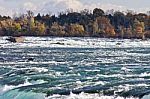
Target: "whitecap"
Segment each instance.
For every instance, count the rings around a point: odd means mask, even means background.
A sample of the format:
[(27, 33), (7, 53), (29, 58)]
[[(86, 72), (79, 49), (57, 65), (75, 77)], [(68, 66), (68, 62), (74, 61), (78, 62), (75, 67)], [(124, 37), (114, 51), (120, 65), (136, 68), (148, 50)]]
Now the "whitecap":
[(31, 69), (40, 73), (43, 72), (48, 72), (48, 69), (47, 69), (43, 67), (39, 68), (41, 67), (31, 67)]
[(18, 65), (22, 64), (20, 65), (25, 64), (23, 65), (28, 64), (67, 64), (69, 62), (63, 62), (51, 61), (47, 61), (39, 62), (41, 61), (38, 62), (34, 61), (26, 62), (28, 61), (21, 62), (17, 61), (15, 62), (0, 62), (0, 65)]
[(43, 84), (49, 82), (41, 79), (38, 80), (34, 81), (30, 81), (33, 85), (38, 84)]
[(121, 70), (125, 72), (128, 72), (133, 70), (126, 68), (128, 67), (122, 67)]
[(150, 73), (148, 73), (144, 72), (146, 73), (142, 73), (138, 76), (141, 77), (145, 77), (150, 76)]

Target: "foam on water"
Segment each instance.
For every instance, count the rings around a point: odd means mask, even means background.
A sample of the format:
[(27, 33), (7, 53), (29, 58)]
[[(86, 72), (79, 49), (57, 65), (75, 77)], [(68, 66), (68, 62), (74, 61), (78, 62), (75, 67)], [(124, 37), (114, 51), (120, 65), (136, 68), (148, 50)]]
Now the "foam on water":
[(149, 99), (150, 98), (150, 94), (148, 95), (146, 95), (141, 98), (142, 99)]
[(41, 73), (42, 72), (48, 72), (48, 69), (41, 67), (43, 68), (32, 67), (32, 71), (33, 70), (37, 71)]
[(148, 73), (144, 72), (146, 73), (142, 73), (138, 76), (141, 77), (150, 77), (150, 73)]
[[(41, 37), (25, 37), (25, 42), (20, 44), (18, 43), (12, 44), (14, 43), (10, 43), (4, 39), (6, 39), (6, 37), (1, 37), (0, 44), (3, 47), (8, 47), (12, 48), (16, 47), (20, 47), (24, 48), (29, 47), (33, 48), (36, 47), (63, 47), (67, 48), (65, 47), (82, 48), (111, 48), (109, 47), (114, 48), (124, 48), (137, 47), (141, 46), (139, 47), (149, 47), (150, 45), (149, 41), (150, 41), (150, 40), (144, 41), (140, 40), (133, 40), (125, 39), (127, 40), (113, 39), (109, 39), (93, 38), (57, 38)], [(120, 43), (120, 45), (117, 45), (117, 43)], [(5, 44), (5, 45), (2, 44), (6, 43)], [(60, 41), (60, 45), (59, 43)]]
[(68, 62), (64, 62), (50, 61), (41, 62), (33, 61), (28, 61), (30, 62), (26, 61), (22, 62), (14, 61), (16, 62), (0, 62), (0, 65), (8, 65), (6, 64), (10, 65), (17, 64), (15, 65), (24, 64), (66, 64)]
[(77, 94), (70, 93), (70, 95), (69, 96), (59, 95), (54, 95), (44, 98), (47, 99), (137, 99), (139, 98), (131, 97), (127, 98), (116, 96), (106, 96), (99, 94), (88, 94), (83, 92), (77, 95)]

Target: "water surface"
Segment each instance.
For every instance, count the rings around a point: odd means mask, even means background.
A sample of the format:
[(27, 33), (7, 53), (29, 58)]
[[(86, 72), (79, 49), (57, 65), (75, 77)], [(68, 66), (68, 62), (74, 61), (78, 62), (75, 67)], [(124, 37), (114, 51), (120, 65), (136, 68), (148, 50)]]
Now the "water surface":
[[(72, 98), (83, 99), (120, 99), (136, 99), (144, 97), (143, 99), (148, 99), (148, 95), (150, 92), (150, 40), (146, 40), (144, 41), (135, 39), (133, 40), (123, 39), (125, 40), (115, 39), (87, 38), (63, 38), (41, 37), (25, 37), (25, 43), (11, 43), (5, 40), (7, 37), (1, 37), (0, 40), (0, 99), (60, 99)], [(34, 60), (32, 61), (28, 60), (29, 58)]]

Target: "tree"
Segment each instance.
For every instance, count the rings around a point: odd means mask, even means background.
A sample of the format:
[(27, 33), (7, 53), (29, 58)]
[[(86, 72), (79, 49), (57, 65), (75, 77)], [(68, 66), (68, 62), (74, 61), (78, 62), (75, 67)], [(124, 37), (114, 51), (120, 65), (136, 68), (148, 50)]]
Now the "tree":
[(65, 28), (67, 28), (67, 33), (71, 36), (84, 36), (84, 27), (82, 25), (76, 24), (73, 24), (69, 25)]
[(27, 11), (27, 16), (30, 17), (34, 17), (34, 13), (30, 10)]
[(115, 32), (114, 27), (110, 24), (110, 20), (108, 18), (104, 17), (97, 17), (96, 20), (98, 24), (98, 25), (101, 35), (103, 35), (103, 37), (114, 37), (115, 36)]
[(136, 19), (134, 22), (134, 30), (135, 34), (134, 32), (136, 38), (140, 38), (144, 39), (144, 31), (145, 29), (144, 22), (141, 22)]
[(65, 36), (65, 31), (64, 30), (65, 28), (57, 23), (58, 22), (54, 22), (51, 27), (50, 30), (50, 34), (48, 35), (57, 36)]
[(100, 29), (98, 23), (96, 19), (93, 24), (93, 34), (91, 35), (95, 36), (99, 36)]
[(91, 12), (87, 9), (85, 9), (80, 12), (82, 16), (83, 15), (87, 15)]
[(39, 12), (35, 18), (35, 20), (39, 21), (43, 19), (42, 18), (40, 14)]
[(101, 16), (105, 15), (104, 14), (104, 11), (102, 9), (96, 8), (93, 10), (93, 14), (95, 18)]
[(27, 14), (28, 24), (28, 29), (29, 35), (34, 35), (32, 34), (33, 32), (31, 31), (34, 31), (35, 26), (34, 13), (33, 12), (29, 10), (28, 12), (27, 10)]
[(16, 31), (20, 31), (21, 29), (21, 25), (19, 23), (15, 23), (14, 26), (14, 27)]
[(26, 14), (17, 15), (16, 14), (14, 19), (12, 19), (8, 16), (1, 16), (0, 14), (0, 35), (10, 35), (14, 36), (21, 35), (35, 36), (36, 35), (43, 36), (47, 35), (56, 36), (87, 36), (104, 37), (108, 37), (129, 38), (133, 38), (131, 37), (139, 38), (143, 38), (146, 34), (146, 37), (150, 37), (150, 18), (149, 11), (147, 14), (143, 13), (135, 13), (129, 9), (126, 13), (118, 11), (114, 12), (114, 10), (109, 10), (105, 13), (102, 9), (98, 8), (95, 8), (92, 14), (89, 10), (85, 9), (80, 12), (74, 12), (72, 9), (65, 12), (61, 12), (58, 16), (47, 14), (41, 16), (39, 12), (35, 17), (33, 12), (28, 10)]
[(40, 33), (44, 33), (45, 32), (45, 28), (46, 29), (44, 24), (41, 24), (38, 26), (39, 30)]
[(44, 24), (45, 23), (36, 22), (35, 32), (37, 36), (41, 36), (45, 35), (46, 28)]
[(119, 26), (121, 26), (125, 27), (126, 23), (125, 25), (126, 21), (125, 23), (126, 19), (125, 16), (122, 12), (115, 12), (114, 15), (114, 19), (115, 23), (114, 21), (115, 25), (114, 23), (116, 29), (118, 29)]

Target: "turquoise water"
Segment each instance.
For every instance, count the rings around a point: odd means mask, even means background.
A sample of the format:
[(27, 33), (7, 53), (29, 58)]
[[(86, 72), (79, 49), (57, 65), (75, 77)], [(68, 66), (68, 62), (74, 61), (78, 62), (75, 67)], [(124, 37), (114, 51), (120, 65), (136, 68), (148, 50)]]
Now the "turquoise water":
[[(98, 38), (51, 38), (29, 37), (25, 37), (26, 41), (23, 43), (10, 43), (5, 40), (6, 37), (1, 37), (0, 44), (0, 99), (64, 99), (69, 98), (82, 99), (125, 99), (123, 98), (132, 99), (137, 99), (149, 94), (150, 92), (150, 45), (149, 40), (145, 41), (137, 40), (102, 39)], [(29, 59), (32, 58), (31, 62)]]

